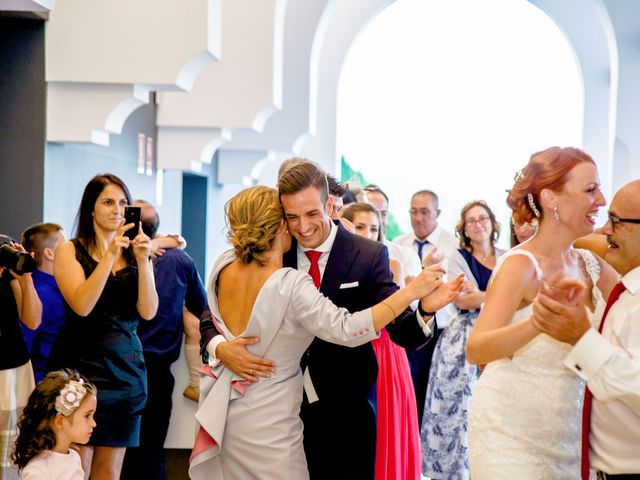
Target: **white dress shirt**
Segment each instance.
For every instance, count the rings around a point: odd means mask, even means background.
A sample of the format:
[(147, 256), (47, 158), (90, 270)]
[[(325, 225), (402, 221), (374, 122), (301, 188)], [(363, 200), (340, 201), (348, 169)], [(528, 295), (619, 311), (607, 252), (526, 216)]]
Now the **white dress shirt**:
[[(430, 243), (423, 246), (423, 259), (435, 246), (443, 259), (441, 263), (447, 268), (448, 259), (456, 253), (459, 247), (459, 243), (453, 234), (445, 230), (438, 224), (433, 232), (426, 238)], [(454, 303), (450, 304), (439, 310), (436, 317), (438, 327), (445, 328), (457, 313)], [(402, 246), (410, 248), (417, 254), (418, 250), (418, 241), (424, 241), (417, 238), (415, 234), (412, 232), (395, 238), (392, 242)]]
[[(438, 224), (436, 227), (426, 239), (430, 243), (423, 247), (423, 258), (435, 247), (437, 248), (439, 253), (445, 258), (449, 256), (459, 248), (459, 242), (453, 234), (445, 230)], [(392, 242), (412, 248), (417, 254), (418, 250), (417, 241), (424, 241), (417, 238), (415, 234), (412, 232), (395, 238)]]
[(640, 267), (636, 267), (621, 279), (626, 288), (608, 312), (601, 335), (593, 327), (583, 335), (565, 359), (565, 365), (586, 381), (593, 396), (590, 433), (590, 460), (592, 468), (611, 474), (640, 473)]
[(302, 247), (298, 242), (297, 255), (297, 270), (308, 272), (311, 264), (310, 261), (305, 252), (310, 250), (322, 252), (318, 260), (318, 264), (320, 272), (320, 281), (322, 281), (331, 249), (335, 240), (338, 229), (337, 225), (331, 222), (331, 230), (327, 239), (322, 244), (315, 248), (308, 248)]

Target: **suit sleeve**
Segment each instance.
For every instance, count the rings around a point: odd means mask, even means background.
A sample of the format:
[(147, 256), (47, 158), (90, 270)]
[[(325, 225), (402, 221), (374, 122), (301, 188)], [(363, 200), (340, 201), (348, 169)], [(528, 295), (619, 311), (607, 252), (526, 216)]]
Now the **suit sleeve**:
[(202, 281), (194, 264), (191, 262), (189, 276), (187, 283), (187, 290), (185, 298), (185, 305), (188, 310), (197, 317), (201, 317), (207, 306), (207, 296)]
[(201, 355), (206, 359), (207, 352), (206, 348), (209, 343), (215, 336), (219, 334), (212, 319), (212, 315), (209, 307), (205, 307), (200, 317), (200, 339)]
[[(421, 324), (417, 318), (416, 313), (410, 308), (406, 308), (392, 323), (388, 324), (386, 328), (392, 341), (397, 344), (405, 348), (414, 349), (420, 348), (431, 339), (431, 335), (427, 336), (424, 332)], [(385, 299), (400, 288), (394, 282), (389, 266), (389, 260), (387, 248), (381, 245), (382, 248), (377, 249), (375, 254), (372, 259), (370, 278), (372, 283), (370, 286), (372, 292), (375, 292), (375, 304)]]

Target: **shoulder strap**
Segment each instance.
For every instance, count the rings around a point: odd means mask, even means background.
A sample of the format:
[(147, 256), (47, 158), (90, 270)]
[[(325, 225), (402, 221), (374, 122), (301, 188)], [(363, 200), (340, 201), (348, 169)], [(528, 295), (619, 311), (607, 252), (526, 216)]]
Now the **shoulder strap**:
[(597, 259), (592, 252), (587, 250), (578, 248), (574, 250), (579, 254), (585, 265), (586, 270), (594, 286), (597, 285), (600, 278), (600, 265)]
[(82, 267), (86, 277), (88, 278), (96, 267), (97, 263), (90, 255), (85, 245), (81, 242), (79, 238), (75, 238), (71, 240), (74, 246), (75, 250), (75, 257), (78, 262)]
[(506, 260), (508, 258), (513, 255), (523, 255), (529, 258), (532, 262), (536, 271), (538, 278), (542, 278), (543, 274), (538, 262), (535, 256), (530, 252), (526, 250), (520, 249), (511, 249), (499, 258), (498, 262), (495, 267), (493, 273), (494, 278), (499, 269)]

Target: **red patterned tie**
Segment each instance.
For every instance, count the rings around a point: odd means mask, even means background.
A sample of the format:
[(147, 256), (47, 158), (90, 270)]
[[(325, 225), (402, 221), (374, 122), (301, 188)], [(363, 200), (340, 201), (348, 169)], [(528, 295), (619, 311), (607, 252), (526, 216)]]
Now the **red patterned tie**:
[(311, 277), (316, 288), (320, 289), (320, 271), (318, 261), (320, 256), (322, 252), (318, 251), (309, 250), (304, 252), (308, 258), (310, 262), (310, 267), (308, 272)]
[[(590, 463), (589, 456), (589, 437), (592, 395), (588, 387), (586, 387), (584, 400), (582, 420), (582, 446), (581, 469), (581, 475), (583, 480), (588, 480), (589, 476)], [(604, 322), (611, 307), (618, 299), (625, 288), (622, 282), (618, 282), (614, 287), (611, 292), (597, 332), (601, 333), (603, 328)]]

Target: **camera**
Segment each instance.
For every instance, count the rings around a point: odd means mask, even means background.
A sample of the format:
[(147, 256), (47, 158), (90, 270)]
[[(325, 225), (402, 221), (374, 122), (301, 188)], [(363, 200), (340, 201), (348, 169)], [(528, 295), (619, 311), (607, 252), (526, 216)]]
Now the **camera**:
[(17, 250), (11, 246), (12, 238), (8, 236), (0, 234), (0, 266), (11, 270), (20, 276), (24, 273), (33, 272), (37, 266), (35, 260), (27, 253)]

